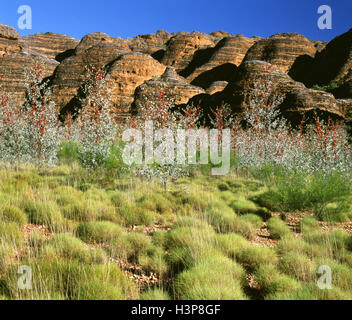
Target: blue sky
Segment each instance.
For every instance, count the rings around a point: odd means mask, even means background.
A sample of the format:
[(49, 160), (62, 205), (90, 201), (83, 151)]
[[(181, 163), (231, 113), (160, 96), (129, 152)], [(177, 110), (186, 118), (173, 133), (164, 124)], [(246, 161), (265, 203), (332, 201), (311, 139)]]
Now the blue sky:
[[(32, 9), (32, 30), (18, 30), (22, 36), (42, 32), (52, 32), (70, 35), (77, 39), (81, 39), (87, 33), (99, 31), (104, 32), (114, 37), (132, 37), (139, 34), (153, 33), (160, 29), (172, 32), (186, 31), (190, 32), (196, 30), (208, 33), (213, 31), (222, 30), (237, 34), (243, 34), (247, 36), (257, 35), (266, 37), (279, 32), (298, 32), (311, 39), (320, 40), (330, 40), (336, 36), (345, 32), (352, 28), (352, 0), (346, 0), (223, 0), (179, 0), (175, 1), (161, 0), (87, 0), (83, 1), (77, 0), (45, 1), (39, 0), (0, 0), (0, 23), (8, 24), (17, 28), (17, 21), (20, 16), (17, 12), (19, 5), (29, 5)], [(317, 25), (318, 15), (317, 10), (320, 5), (330, 5), (333, 11), (333, 30), (320, 30)]]

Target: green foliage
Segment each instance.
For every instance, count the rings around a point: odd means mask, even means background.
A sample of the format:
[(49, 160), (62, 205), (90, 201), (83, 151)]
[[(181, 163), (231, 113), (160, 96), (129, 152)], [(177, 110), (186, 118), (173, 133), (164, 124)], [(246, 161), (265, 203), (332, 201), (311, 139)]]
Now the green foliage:
[(76, 259), (83, 263), (102, 263), (107, 262), (106, 254), (103, 250), (97, 249), (89, 250), (83, 242), (79, 239), (68, 234), (58, 234), (51, 238), (47, 245), (44, 246), (41, 254), (47, 258), (54, 258), (58, 256), (68, 259)]
[(17, 223), (11, 222), (0, 222), (0, 241), (6, 243), (11, 244), (16, 247), (22, 244), (24, 239), (19, 227)]
[[(267, 171), (263, 178), (269, 185), (269, 189), (258, 194), (252, 196), (251, 199), (258, 204), (274, 211), (291, 211), (313, 209), (318, 219), (326, 221), (346, 221), (350, 219), (349, 206), (346, 202), (346, 198), (351, 192), (351, 184), (350, 179), (346, 179), (341, 173), (333, 172), (328, 174), (316, 173), (310, 176), (299, 172), (285, 172), (277, 168), (273, 168)], [(330, 205), (334, 202), (337, 202), (336, 206)]]
[(239, 218), (233, 211), (226, 207), (226, 210), (219, 208), (215, 208), (209, 209), (207, 214), (207, 218), (210, 224), (214, 227), (216, 231), (223, 233), (229, 233), (233, 232), (238, 233), (242, 235), (247, 238), (253, 237), (254, 233), (251, 222)]
[(111, 222), (107, 221), (98, 221), (96, 222), (84, 222), (79, 224), (76, 231), (78, 236), (84, 241), (90, 243), (108, 243), (122, 235), (123, 230), (120, 226)]
[(151, 248), (152, 244), (151, 238), (141, 233), (137, 232), (129, 232), (131, 233), (124, 234), (116, 239), (111, 243), (110, 252), (111, 256), (117, 259), (122, 259), (134, 262), (136, 262), (140, 254), (147, 252), (147, 250)]
[(279, 239), (288, 234), (291, 232), (288, 226), (281, 220), (277, 218), (272, 218), (268, 220), (267, 225), (267, 226), (272, 238), (275, 239)]
[(14, 206), (8, 206), (6, 207), (0, 211), (0, 219), (7, 222), (14, 222), (21, 226), (22, 226), (27, 223), (27, 217), (23, 211), (19, 208)]
[[(135, 265), (143, 274), (155, 273), (161, 281), (160, 287), (146, 289), (141, 295), (141, 299), (248, 299), (245, 293), (265, 299), (350, 299), (352, 287), (352, 238), (348, 233), (329, 223), (318, 222), (318, 217), (304, 216), (300, 224), (301, 237), (290, 231), (285, 222), (277, 218), (271, 218), (270, 210), (293, 210), (294, 201), (305, 201), (303, 210), (319, 212), (315, 205), (322, 207), (323, 219), (331, 221), (348, 221), (351, 204), (348, 178), (315, 175), (290, 177), (290, 173), (271, 168), (262, 173), (262, 181), (247, 179), (248, 173), (237, 173), (245, 178), (232, 175), (227, 177), (205, 177), (194, 171), (194, 177), (182, 179), (167, 192), (153, 182), (132, 181), (129, 176), (105, 181), (98, 171), (88, 174), (76, 167), (62, 166), (41, 171), (39, 175), (30, 171), (8, 172), (0, 171), (0, 299), (137, 299), (141, 291), (116, 267), (115, 260), (123, 266)], [(39, 276), (31, 292), (20, 292), (16, 289), (18, 265), (30, 265)], [(328, 264), (333, 270), (333, 289), (322, 292), (315, 289), (317, 267)], [(256, 230), (263, 225), (265, 220), (272, 237), (279, 240), (276, 248), (256, 245)], [(249, 291), (244, 269), (252, 276), (257, 286)], [(36, 224), (33, 231), (27, 234), (28, 226), (23, 227), (26, 223)], [(288, 185), (301, 180), (300, 187)], [(329, 226), (330, 232), (320, 226)]]
[(236, 255), (236, 260), (242, 264), (245, 267), (249, 269), (254, 270), (258, 269), (262, 265), (271, 264), (275, 264), (278, 259), (273, 249), (266, 247), (261, 247), (253, 245), (247, 245), (239, 251)]
[(280, 271), (301, 281), (306, 282), (310, 282), (316, 280), (316, 267), (312, 260), (306, 256), (302, 254), (295, 252), (289, 252), (282, 256), (278, 263), (278, 267)]
[(308, 284), (297, 290), (292, 292), (287, 292), (270, 295), (266, 298), (269, 300), (352, 300), (352, 296), (349, 292), (343, 291), (337, 288), (333, 288), (330, 290), (322, 290), (315, 284)]
[(5, 274), (0, 287), (0, 294), (4, 294), (13, 299), (54, 299), (58, 296), (68, 299), (73, 300), (79, 299), (84, 300), (108, 300), (106, 299), (117, 300), (134, 299), (138, 298), (138, 290), (134, 285), (122, 272), (116, 265), (85, 265), (73, 260), (70, 261), (62, 258), (53, 258), (51, 259), (38, 259), (25, 261), (25, 264), (31, 267), (33, 274), (37, 275), (33, 279), (33, 290), (17, 290), (17, 283), (18, 276), (17, 271), (17, 267), (12, 268)]
[(165, 259), (165, 254), (163, 249), (159, 247), (150, 247), (144, 252), (140, 253), (138, 257), (138, 262), (144, 271), (148, 273), (155, 273), (162, 277), (162, 276), (166, 274), (168, 270), (168, 266)]
[(60, 144), (58, 152), (58, 156), (57, 154), (59, 160), (62, 161), (69, 163), (78, 159), (78, 151), (79, 145), (76, 143), (72, 141), (65, 141)]
[(130, 204), (125, 204), (120, 207), (116, 209), (116, 222), (118, 222), (126, 226), (139, 225), (144, 225), (148, 226), (152, 225), (155, 221), (156, 217), (154, 212), (147, 209), (140, 208)]
[(265, 295), (283, 293), (291, 292), (296, 290), (300, 288), (300, 285), (298, 281), (286, 275), (281, 273), (277, 270), (275, 266), (271, 265), (261, 265), (255, 273), (255, 278), (260, 288), (261, 292)]
[(247, 214), (240, 217), (240, 220), (247, 222), (248, 222), (255, 228), (260, 228), (262, 226), (263, 220), (261, 217), (255, 214)]
[(141, 300), (147, 301), (150, 300), (160, 301), (163, 300), (170, 300), (170, 297), (168, 293), (160, 289), (148, 289), (148, 290), (142, 293), (141, 296)]
[(56, 232), (61, 232), (67, 230), (67, 225), (63, 216), (60, 209), (56, 203), (52, 201), (42, 202), (38, 202), (29, 200), (25, 200), (22, 204), (23, 207), (28, 216), (30, 223), (47, 226), (51, 231)]
[(194, 267), (181, 273), (176, 277), (174, 290), (176, 298), (183, 300), (243, 300), (247, 299), (241, 287), (241, 283), (243, 283), (244, 273), (243, 268), (228, 258), (218, 254), (212, 253), (212, 255), (199, 260)]

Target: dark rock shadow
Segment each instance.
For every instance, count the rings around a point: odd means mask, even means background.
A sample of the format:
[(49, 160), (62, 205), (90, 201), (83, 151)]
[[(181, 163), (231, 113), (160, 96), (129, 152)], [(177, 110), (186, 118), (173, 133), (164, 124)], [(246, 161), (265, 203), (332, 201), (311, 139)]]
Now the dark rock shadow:
[(162, 60), (164, 56), (166, 51), (164, 49), (160, 49), (162, 50), (159, 50), (155, 52), (151, 55), (154, 59), (160, 62), (162, 61), (160, 60)]
[(216, 49), (214, 48), (204, 48), (206, 49), (201, 49), (195, 52), (193, 56), (192, 60), (187, 67), (179, 72), (179, 75), (186, 78), (190, 75), (199, 67), (203, 65), (209, 61), (214, 53)]
[(313, 67), (315, 59), (312, 57), (308, 55), (302, 55), (298, 57), (297, 57), (295, 61), (291, 67), (288, 74), (292, 79), (296, 81), (301, 82), (307, 86), (307, 87), (311, 87), (314, 83), (315, 79), (314, 81)]
[(193, 85), (201, 87), (206, 90), (213, 82), (218, 81), (224, 81), (231, 82), (236, 77), (238, 68), (235, 64), (230, 63), (226, 63), (222, 65), (221, 65), (210, 70), (204, 72), (194, 79), (191, 83)]
[(75, 49), (70, 49), (66, 51), (59, 54), (55, 57), (55, 61), (56, 60), (61, 63), (64, 60), (69, 57), (70, 57), (75, 54)]

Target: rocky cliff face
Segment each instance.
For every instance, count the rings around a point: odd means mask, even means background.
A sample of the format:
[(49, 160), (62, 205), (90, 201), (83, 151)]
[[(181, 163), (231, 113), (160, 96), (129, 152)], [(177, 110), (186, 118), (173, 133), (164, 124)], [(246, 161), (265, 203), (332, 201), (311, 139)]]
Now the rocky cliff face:
[(66, 106), (77, 94), (79, 89), (83, 83), (85, 76), (87, 66), (103, 66), (118, 58), (120, 56), (128, 52), (125, 48), (121, 47), (114, 43), (102, 41), (100, 42), (93, 42), (91, 47), (79, 44), (73, 55), (63, 60), (57, 67), (52, 77), (52, 87), (54, 98), (60, 110), (66, 107)]
[[(249, 39), (241, 35), (235, 37), (226, 37), (220, 40), (217, 45), (213, 49), (209, 51), (208, 55), (209, 57), (206, 62), (201, 61), (201, 56), (197, 62), (197, 57), (195, 54), (194, 61), (194, 70), (191, 69), (192, 66), (189, 66), (189, 75), (186, 74), (189, 81), (193, 82), (202, 86), (199, 76), (208, 71), (225, 64), (233, 64), (239, 66), (242, 62), (248, 50), (255, 42), (253, 39)], [(216, 81), (226, 80), (227, 79), (212, 79)]]
[[(24, 99), (25, 71), (40, 63), (48, 78), (58, 110), (64, 112), (78, 106), (80, 90), (84, 80), (87, 66), (105, 66), (108, 74), (107, 84), (111, 93), (111, 100), (118, 118), (122, 118), (135, 107), (143, 102), (143, 96), (149, 91), (156, 90), (160, 84), (168, 90), (168, 94), (178, 106), (190, 103), (200, 104), (206, 110), (223, 102), (229, 103), (235, 113), (247, 108), (246, 93), (261, 81), (270, 82), (275, 89), (266, 91), (269, 96), (277, 93), (284, 97), (280, 107), (285, 115), (294, 118), (306, 111), (322, 112), (335, 117), (344, 117), (347, 110), (351, 109), (352, 87), (352, 29), (328, 43), (320, 41), (311, 41), (298, 34), (278, 34), (265, 39), (258, 37), (247, 38), (241, 35), (236, 36), (223, 31), (219, 31), (208, 34), (197, 32), (190, 33), (182, 32), (176, 34), (160, 30), (153, 34), (140, 35), (129, 39), (114, 38), (104, 33), (97, 32), (86, 35), (79, 41), (68, 36), (50, 33), (38, 34), (21, 38), (14, 28), (0, 24), (0, 89), (13, 94), (15, 101), (21, 104)], [(333, 87), (324, 91), (309, 88), (315, 84), (328, 87), (335, 83)], [(263, 77), (263, 72), (270, 67), (270, 79)]]
[(165, 52), (160, 62), (169, 66), (173, 66), (177, 72), (179, 72), (186, 68), (191, 61), (195, 52), (202, 49), (211, 48), (214, 46), (214, 42), (212, 41), (210, 36), (199, 33), (194, 33), (190, 34), (186, 33), (180, 33), (175, 36), (169, 41)]
[(53, 73), (55, 69), (60, 63), (55, 60), (51, 59), (41, 55), (34, 51), (28, 50), (24, 50), (8, 55), (0, 59), (0, 89), (11, 94), (16, 103), (21, 104), (24, 102), (25, 96), (25, 69), (29, 70), (39, 65), (41, 65), (44, 71), (44, 77), (50, 77)]
[(109, 86), (112, 96), (111, 95), (112, 102), (117, 112), (122, 116), (128, 112), (134, 100), (134, 94), (137, 87), (153, 77), (159, 77), (165, 72), (166, 67), (148, 55), (137, 52), (130, 53), (125, 54), (113, 61), (108, 70), (108, 74), (110, 77)]
[(135, 95), (135, 100), (134, 105), (137, 107), (143, 105), (144, 101), (144, 97), (150, 92), (155, 92), (158, 88), (162, 88), (166, 90), (167, 95), (171, 97), (174, 101), (175, 105), (180, 105), (187, 104), (191, 98), (200, 94), (204, 94), (205, 92), (202, 88), (195, 86), (191, 85), (187, 80), (176, 73), (175, 68), (168, 66), (161, 77), (147, 81), (137, 88)]
[(43, 33), (39, 34), (32, 35), (22, 38), (24, 44), (26, 48), (35, 51), (40, 54), (49, 58), (58, 60), (59, 61), (63, 60), (67, 51), (75, 49), (79, 42), (69, 36), (51, 33)]
[(279, 67), (263, 61), (255, 60), (242, 62), (235, 75), (223, 90), (214, 93), (208, 92), (207, 94), (194, 97), (191, 101), (194, 104), (201, 105), (206, 115), (207, 114), (222, 103), (226, 103), (230, 105), (234, 114), (240, 113), (249, 107), (253, 90), (257, 90), (257, 95), (269, 101), (278, 97), (280, 102), (279, 106), (283, 115), (284, 115), (292, 122), (297, 124), (301, 119), (304, 114), (312, 115), (317, 114), (324, 117), (329, 117), (341, 119), (346, 116), (346, 112), (352, 108), (352, 99), (336, 99), (333, 94), (322, 91), (307, 88), (305, 85), (292, 79)]
[(20, 40), (20, 37), (16, 30), (12, 27), (1, 24), (0, 25), (0, 58), (19, 51), (23, 48), (23, 44)]
[(245, 61), (256, 60), (262, 60), (278, 66), (285, 72), (288, 72), (295, 61), (298, 57), (307, 55), (313, 58), (317, 50), (313, 43), (300, 34), (292, 33), (283, 33), (272, 36), (267, 39), (263, 39), (257, 42), (248, 52), (245, 58)]
[(314, 59), (310, 59), (296, 64), (291, 71), (296, 80), (305, 83), (307, 86), (318, 85), (322, 86), (334, 83), (341, 85), (352, 80), (352, 29), (347, 32), (337, 37), (327, 44), (321, 51), (317, 53)]
[(346, 109), (350, 108), (352, 101), (340, 100), (335, 98), (332, 94), (322, 91), (310, 89), (306, 88), (302, 83), (293, 80), (278, 67), (262, 61), (253, 60), (244, 62), (239, 69), (237, 75), (222, 93), (224, 100), (229, 103), (239, 112), (248, 107), (247, 95), (254, 86), (262, 81), (263, 85), (256, 86), (262, 90), (263, 95), (268, 98), (275, 96), (281, 96), (283, 101), (280, 106), (283, 114), (302, 114), (307, 111), (316, 111), (320, 113), (325, 112), (340, 117), (344, 116)]

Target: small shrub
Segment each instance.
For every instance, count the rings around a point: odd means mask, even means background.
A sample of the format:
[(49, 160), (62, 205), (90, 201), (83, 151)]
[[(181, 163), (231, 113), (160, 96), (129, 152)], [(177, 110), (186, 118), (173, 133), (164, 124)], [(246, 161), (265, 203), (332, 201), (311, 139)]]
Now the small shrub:
[(107, 261), (106, 255), (104, 251), (96, 249), (89, 250), (83, 242), (79, 239), (72, 236), (68, 234), (58, 234), (49, 240), (48, 244), (43, 248), (42, 253), (45, 256), (51, 257), (59, 256), (68, 259), (76, 259), (83, 263), (103, 263)]
[(281, 220), (277, 218), (272, 218), (268, 220), (267, 225), (267, 226), (272, 238), (275, 239), (279, 239), (288, 234), (291, 232), (288, 226)]
[(8, 244), (2, 244), (0, 247), (0, 275), (1, 275), (5, 274), (8, 269), (11, 265), (12, 263), (16, 262), (16, 251), (14, 247), (12, 245)]
[(9, 222), (14, 222), (21, 226), (22, 226), (27, 223), (27, 217), (23, 211), (17, 207), (11, 206), (7, 206), (9, 207), (5, 207), (2, 211), (2, 215), (1, 213), (0, 216), (4, 221)]
[(97, 218), (98, 214), (86, 201), (78, 200), (76, 199), (69, 204), (62, 207), (62, 211), (65, 217), (73, 220), (82, 222), (82, 221), (86, 222), (93, 221)]
[(247, 299), (242, 290), (241, 284), (243, 283), (244, 271), (238, 264), (228, 258), (218, 254), (212, 253), (212, 256), (208, 256), (204, 259), (199, 260), (194, 267), (181, 273), (176, 277), (175, 284), (175, 295), (177, 299), (186, 300), (243, 300)]
[(119, 259), (127, 260), (135, 262), (137, 261), (139, 255), (147, 251), (151, 247), (152, 243), (151, 238), (141, 233), (136, 232), (132, 232), (123, 235), (116, 239), (111, 243), (110, 252), (113, 257)]
[(251, 238), (254, 234), (253, 226), (250, 222), (240, 219), (233, 211), (229, 211), (217, 210), (213, 209), (208, 211), (207, 216), (208, 220), (215, 230), (221, 233), (238, 233), (242, 235), (247, 238)]
[(76, 230), (77, 234), (82, 240), (86, 242), (105, 243), (110, 242), (115, 239), (122, 235), (123, 229), (119, 226), (111, 222), (105, 221), (100, 221), (98, 222), (86, 222), (80, 223)]
[(12, 268), (7, 272), (2, 280), (10, 298), (15, 299), (54, 299), (58, 296), (65, 299), (72, 300), (109, 300), (111, 299), (116, 300), (137, 299), (139, 295), (136, 287), (116, 265), (90, 265), (82, 264), (74, 260), (68, 260), (59, 257), (50, 259), (31, 259), (23, 263), (31, 267), (33, 274), (37, 275), (32, 281), (33, 289), (29, 291), (23, 290), (18, 290), (17, 285), (18, 274), (17, 273), (17, 266)]
[(61, 232), (66, 230), (67, 225), (63, 216), (59, 208), (55, 202), (49, 201), (42, 203), (43, 202), (24, 201), (23, 206), (25, 211), (28, 215), (30, 222), (37, 225), (44, 225), (48, 227), (52, 232)]
[(256, 213), (258, 209), (258, 207), (251, 201), (247, 200), (243, 198), (238, 198), (231, 203), (231, 208), (238, 214)]
[(282, 274), (272, 265), (261, 265), (255, 273), (255, 278), (261, 290), (265, 295), (270, 294), (281, 293), (285, 293), (294, 291), (300, 288), (300, 284), (294, 279), (286, 275)]
[(274, 250), (270, 248), (266, 247), (257, 246), (249, 245), (241, 249), (236, 255), (236, 260), (240, 263), (245, 267), (251, 270), (257, 270), (261, 265), (270, 264), (275, 264), (278, 260)]
[(327, 205), (332, 202), (342, 200), (340, 199), (344, 197), (350, 195), (351, 187), (350, 180), (345, 178), (341, 173), (333, 172), (327, 175), (319, 174), (314, 175), (310, 181), (309, 188), (307, 194), (309, 195), (310, 201), (315, 213), (316, 217), (321, 220), (332, 221), (334, 220), (334, 217), (329, 215), (329, 211), (327, 209)]
[(239, 219), (243, 221), (248, 222), (255, 228), (260, 228), (262, 226), (263, 220), (261, 217), (255, 214), (248, 214), (241, 216)]
[(352, 292), (352, 269), (348, 266), (344, 264), (339, 263), (333, 260), (319, 257), (315, 260), (317, 266), (328, 266), (331, 268), (332, 274), (331, 272), (332, 278), (332, 287), (336, 287), (340, 288), (340, 289), (348, 292)]
[(10, 244), (16, 247), (19, 246), (23, 243), (24, 239), (19, 227), (17, 223), (11, 222), (6, 223), (0, 222), (0, 243), (5, 243)]
[(230, 234), (218, 234), (214, 243), (215, 248), (219, 250), (224, 254), (232, 259), (235, 258), (238, 253), (245, 248), (247, 248), (249, 245), (248, 241), (247, 241), (240, 235), (232, 233), (228, 233)]
[(298, 239), (292, 234), (287, 234), (281, 238), (276, 249), (279, 254), (283, 255), (290, 252), (304, 253), (306, 250), (306, 245), (307, 245), (303, 240), (299, 239)]
[(322, 245), (328, 248), (333, 252), (337, 252), (340, 250), (352, 248), (352, 240), (349, 234), (345, 231), (341, 229), (336, 229), (331, 231), (327, 232), (322, 231), (322, 230), (309, 233), (303, 235), (304, 239), (309, 243), (313, 244)]
[(163, 249), (159, 247), (152, 247), (145, 251), (147, 252), (143, 252), (138, 256), (138, 260), (139, 264), (145, 272), (151, 273), (155, 273), (162, 277), (163, 275), (167, 273), (168, 269), (168, 266), (164, 258), (165, 254)]
[(45, 244), (46, 240), (42, 233), (41, 233), (37, 231), (32, 231), (34, 232), (31, 232), (29, 237), (28, 242), (31, 247), (32, 248), (36, 251), (40, 251), (38, 250)]
[(119, 208), (116, 209), (116, 213), (117, 219), (121, 223), (126, 226), (138, 225), (142, 225), (149, 226), (153, 224), (155, 220), (156, 217), (155, 212), (150, 211), (146, 209), (140, 208), (130, 205), (125, 204)]
[(193, 217), (181, 217), (177, 222), (173, 224), (172, 228), (174, 229), (186, 227), (187, 229), (187, 227), (199, 229), (211, 229), (211, 227), (207, 222), (197, 218)]
[(279, 261), (278, 266), (279, 270), (288, 275), (292, 276), (301, 281), (307, 282), (314, 281), (316, 277), (315, 272), (316, 271), (314, 263), (305, 255), (299, 253), (293, 252), (289, 252), (281, 257)]
[(185, 227), (174, 229), (167, 234), (166, 243), (167, 248), (174, 248), (181, 247), (192, 246), (203, 243), (211, 243), (215, 235), (215, 231), (210, 226), (204, 229), (200, 229), (189, 227)]
[(160, 231), (158, 231), (154, 233), (152, 239), (153, 244), (160, 247), (164, 247), (166, 239), (166, 232)]
[(168, 293), (160, 289), (148, 289), (148, 290), (142, 293), (140, 299), (146, 301), (152, 300), (161, 301), (170, 300), (170, 297)]
[(300, 229), (301, 231), (304, 235), (307, 234), (311, 233), (311, 232), (319, 230), (320, 228), (318, 221), (313, 217), (307, 216), (305, 216), (301, 221), (300, 225)]
[(322, 290), (315, 284), (310, 284), (306, 285), (299, 289), (295, 291), (286, 293), (280, 293), (268, 296), (267, 299), (270, 300), (351, 300), (352, 296), (349, 292), (345, 292), (337, 288), (333, 288), (330, 290)]

